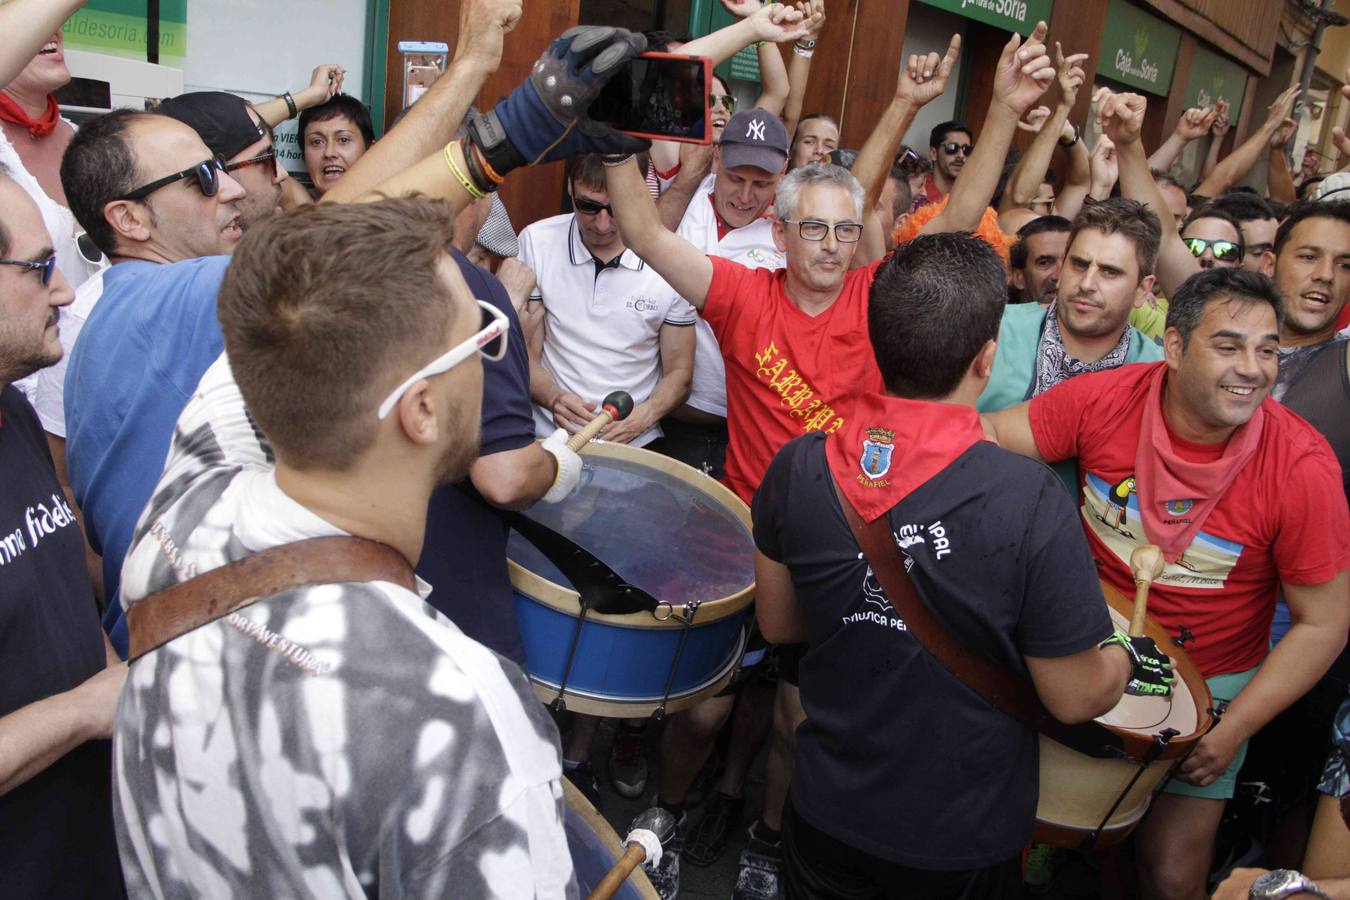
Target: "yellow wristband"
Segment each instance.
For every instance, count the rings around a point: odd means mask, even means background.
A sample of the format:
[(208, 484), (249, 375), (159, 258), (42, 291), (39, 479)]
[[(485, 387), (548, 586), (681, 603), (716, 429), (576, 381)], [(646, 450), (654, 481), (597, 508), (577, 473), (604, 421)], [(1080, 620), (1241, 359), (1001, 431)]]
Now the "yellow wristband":
[(459, 141), (452, 141), (444, 147), (443, 155), (448, 168), (470, 196), (476, 199), (483, 199), (488, 195), (476, 187), (472, 182), (461, 170), (453, 159), (452, 148), (459, 145)]

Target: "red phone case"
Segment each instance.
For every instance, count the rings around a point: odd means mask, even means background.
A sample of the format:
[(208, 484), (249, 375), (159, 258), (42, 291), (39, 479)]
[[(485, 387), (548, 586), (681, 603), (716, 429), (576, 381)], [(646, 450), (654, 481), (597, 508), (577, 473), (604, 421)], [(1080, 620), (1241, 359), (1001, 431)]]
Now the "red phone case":
[(702, 62), (703, 72), (703, 80), (705, 88), (703, 96), (703, 116), (704, 130), (702, 138), (690, 138), (625, 130), (623, 132), (639, 138), (687, 143), (707, 144), (712, 141), (712, 130), (708, 100), (708, 92), (713, 76), (711, 58), (683, 54), (651, 51), (641, 53), (639, 58), (651, 59), (696, 60)]

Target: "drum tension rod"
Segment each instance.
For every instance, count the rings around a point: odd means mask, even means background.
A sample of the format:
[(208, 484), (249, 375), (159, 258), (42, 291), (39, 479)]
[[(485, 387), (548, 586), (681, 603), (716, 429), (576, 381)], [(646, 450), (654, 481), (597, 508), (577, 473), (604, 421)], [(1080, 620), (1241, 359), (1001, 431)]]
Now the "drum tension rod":
[(694, 618), (701, 604), (701, 600), (695, 599), (687, 602), (683, 607), (680, 616), (680, 621), (682, 628), (681, 634), (667, 678), (661, 703), (651, 714), (654, 721), (660, 721), (666, 716), (666, 705), (670, 696)]
[(1090, 851), (1094, 848), (1102, 832), (1122, 802), (1145, 772), (1159, 757), (1173, 738), (1179, 735), (1181, 731), (1168, 727), (1155, 735), (1148, 750), (1140, 760), (1133, 760), (1122, 752), (1118, 753), (1123, 759), (1136, 762), (1136, 772), (1103, 817), (1096, 829), (1085, 839), (1078, 849), (1082, 851)]
[(554, 712), (560, 712), (566, 709), (565, 695), (584, 622), (591, 605), (585, 595), (579, 595), (579, 614), (576, 619), (571, 638), (567, 657), (567, 661), (556, 697), (548, 706)]

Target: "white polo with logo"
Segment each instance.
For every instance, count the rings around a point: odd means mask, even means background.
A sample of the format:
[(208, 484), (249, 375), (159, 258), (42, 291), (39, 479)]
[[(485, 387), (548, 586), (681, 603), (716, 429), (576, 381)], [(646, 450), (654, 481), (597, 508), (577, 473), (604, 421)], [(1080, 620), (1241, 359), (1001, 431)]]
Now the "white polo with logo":
[[(521, 231), (519, 259), (534, 271), (545, 310), (544, 335), (541, 363), (563, 390), (575, 393), (585, 401), (599, 403), (610, 391), (627, 390), (635, 404), (647, 401), (662, 375), (658, 334), (663, 325), (690, 326), (698, 321), (696, 311), (631, 250), (625, 250), (617, 264), (596, 272), (594, 258), (583, 242), (573, 214), (565, 214), (538, 221)], [(536, 433), (542, 439), (557, 429), (551, 411), (535, 406)], [(645, 445), (663, 434), (657, 425), (632, 440), (634, 446)]]
[[(786, 264), (785, 254), (776, 248), (773, 238), (773, 216), (768, 214), (744, 226), (731, 230), (719, 241), (716, 215), (713, 204), (713, 189), (716, 177), (710, 174), (698, 188), (677, 230), (677, 234), (707, 254), (721, 257), (752, 268), (782, 269)], [(725, 366), (719, 346), (710, 326), (700, 318), (697, 323), (695, 364), (688, 404), (696, 409), (723, 417), (727, 415)]]

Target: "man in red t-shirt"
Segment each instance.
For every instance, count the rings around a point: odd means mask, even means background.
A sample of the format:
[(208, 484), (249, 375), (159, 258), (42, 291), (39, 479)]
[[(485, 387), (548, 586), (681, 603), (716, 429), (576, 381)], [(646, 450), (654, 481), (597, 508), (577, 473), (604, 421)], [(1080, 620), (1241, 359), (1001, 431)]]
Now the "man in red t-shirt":
[[(1268, 277), (1238, 269), (1210, 269), (1183, 282), (1171, 298), (1162, 363), (1136, 364), (1071, 380), (1028, 402), (986, 417), (986, 429), (1002, 446), (1047, 462), (1077, 457), (1081, 473), (1083, 526), (1103, 579), (1128, 592), (1133, 585), (1128, 562), (1132, 549), (1146, 542), (1160, 544), (1169, 563), (1150, 591), (1149, 614), (1175, 636), (1187, 637), (1186, 649), (1218, 701), (1229, 700), (1221, 724), (1204, 737), (1140, 826), (1137, 842), (1139, 873), (1146, 897), (1202, 898), (1218, 824), (1241, 764), (1247, 739), (1318, 680), (1344, 646), (1350, 622), (1350, 520), (1335, 456), (1317, 430), (1268, 396), (1277, 379), (1281, 297)], [(1277, 592), (1282, 590), (1295, 624), (1275, 650), (1266, 653)]]

